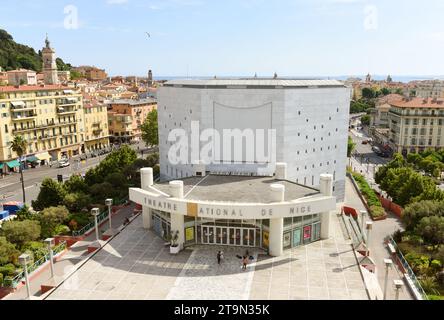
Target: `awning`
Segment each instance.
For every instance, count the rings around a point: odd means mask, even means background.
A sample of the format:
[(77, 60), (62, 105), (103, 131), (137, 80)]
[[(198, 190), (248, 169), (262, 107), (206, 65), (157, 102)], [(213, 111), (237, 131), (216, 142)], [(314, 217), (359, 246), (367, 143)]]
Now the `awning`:
[(73, 90), (63, 90), (63, 93), (66, 94), (72, 94), (73, 92)]
[(11, 160), (13, 161), (6, 162), (7, 166), (12, 169), (13, 168), (18, 167), (20, 166), (20, 162), (17, 160)]
[(36, 156), (32, 155), (33, 156), (28, 156), (26, 160), (28, 162), (33, 163), (31, 162), (36, 162), (40, 161)]
[(48, 152), (45, 152), (37, 154), (34, 156), (39, 160), (50, 160), (51, 158), (51, 157)]
[(25, 105), (26, 104), (22, 101), (11, 101), (11, 104), (15, 107), (21, 107), (19, 106), (24, 107)]
[(70, 103), (76, 103), (77, 102), (77, 98), (73, 98), (69, 97), (65, 99)]
[(4, 165), (4, 163), (0, 163), (0, 169), (3, 169)]

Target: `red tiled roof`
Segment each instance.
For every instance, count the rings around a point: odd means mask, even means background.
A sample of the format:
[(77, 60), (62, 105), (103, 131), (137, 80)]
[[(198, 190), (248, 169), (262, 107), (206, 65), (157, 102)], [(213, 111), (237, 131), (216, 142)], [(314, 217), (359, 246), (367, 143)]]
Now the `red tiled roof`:
[(430, 98), (426, 99), (420, 98), (413, 98), (411, 99), (405, 98), (399, 100), (391, 101), (388, 103), (392, 106), (403, 108), (444, 108), (444, 99), (434, 99)]
[(37, 85), (22, 85), (20, 86), (0, 86), (0, 92), (14, 92), (37, 91), (56, 90), (60, 90), (73, 89), (69, 87), (61, 85), (43, 85), (45, 86)]

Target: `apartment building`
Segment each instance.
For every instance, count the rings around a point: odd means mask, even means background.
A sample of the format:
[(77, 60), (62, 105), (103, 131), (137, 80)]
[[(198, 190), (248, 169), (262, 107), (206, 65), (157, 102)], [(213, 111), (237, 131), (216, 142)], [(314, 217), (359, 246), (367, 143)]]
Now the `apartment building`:
[(100, 69), (96, 67), (92, 66), (80, 66), (72, 69), (78, 72), (89, 80), (92, 81), (101, 81), (107, 79), (107, 74), (104, 69)]
[(421, 81), (417, 83), (416, 94), (417, 97), (424, 98), (444, 98), (444, 81), (436, 80), (428, 80), (426, 81)]
[[(64, 156), (72, 157), (79, 154), (81, 149), (81, 137), (83, 118), (82, 95), (65, 86), (57, 85), (42, 85), (38, 86), (8, 86), (0, 87), (0, 163), (7, 163), (16, 159), (17, 155), (9, 148), (15, 136), (20, 135), (28, 141), (27, 155), (42, 161), (57, 160)], [(13, 165), (18, 165), (14, 161)]]
[(390, 102), (390, 108), (388, 114), (389, 132), (388, 143), (393, 150), (405, 155), (411, 152), (421, 152), (428, 148), (439, 149), (444, 147), (444, 134), (443, 130), (444, 124), (444, 99), (420, 98), (405, 98)]
[(83, 152), (88, 153), (92, 151), (101, 149), (109, 147), (108, 115), (107, 111), (107, 107), (105, 104), (94, 98), (89, 96), (84, 96), (84, 102), (83, 106), (84, 114), (84, 136), (82, 137), (84, 142)]
[(16, 70), (8, 71), (7, 74), (8, 84), (11, 85), (37, 85), (37, 76), (36, 72), (32, 70), (22, 69), (18, 69)]
[(136, 142), (141, 140), (141, 126), (147, 117), (149, 112), (157, 107), (157, 103), (154, 99), (126, 100), (115, 100), (110, 103), (108, 112), (109, 132), (113, 141), (128, 142)]

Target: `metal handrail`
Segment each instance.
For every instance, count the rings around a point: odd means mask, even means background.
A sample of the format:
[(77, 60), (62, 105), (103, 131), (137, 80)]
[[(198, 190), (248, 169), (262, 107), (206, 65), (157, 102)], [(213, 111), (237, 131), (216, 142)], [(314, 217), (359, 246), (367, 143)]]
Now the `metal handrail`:
[(398, 247), (396, 242), (395, 241), (392, 237), (393, 236), (388, 236), (388, 241), (392, 244), (396, 251), (397, 257), (406, 271), (406, 272), (412, 281), (414, 285), (423, 298), (424, 300), (428, 300), (428, 296), (427, 295), (409, 264)]
[[(13, 277), (5, 277), (3, 284), (4, 287), (7, 287), (16, 288), (20, 282), (24, 277), (24, 270)], [(30, 274), (50, 259), (49, 250), (44, 256), (27, 267), (28, 271), (29, 275)], [(66, 248), (66, 241), (62, 241), (59, 245), (53, 248), (53, 252), (55, 256)]]

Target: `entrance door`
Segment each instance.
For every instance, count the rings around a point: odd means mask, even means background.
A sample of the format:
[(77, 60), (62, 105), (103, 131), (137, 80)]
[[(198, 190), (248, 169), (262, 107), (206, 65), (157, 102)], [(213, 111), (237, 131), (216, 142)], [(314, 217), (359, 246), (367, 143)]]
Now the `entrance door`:
[(233, 228), (228, 228), (229, 234), (229, 244), (231, 245), (235, 245), (236, 243), (236, 238), (235, 229)]
[(303, 231), (303, 240), (304, 244), (309, 243), (311, 242), (312, 226), (310, 225), (306, 225), (308, 226), (304, 226)]
[(312, 227), (313, 228), (312, 241), (315, 241), (320, 240), (321, 227), (321, 223), (319, 222), (315, 223), (314, 223)]
[(294, 230), (293, 231), (293, 247), (296, 247), (301, 245), (301, 229), (299, 228)]
[(210, 226), (202, 226), (202, 243), (205, 244), (213, 244), (214, 242), (214, 227)]
[(234, 245), (239, 246), (241, 246), (242, 240), (242, 229), (240, 228), (235, 228), (235, 241)]
[(216, 227), (216, 243), (222, 245), (227, 245), (228, 243), (228, 228), (224, 227)]
[(285, 234), (284, 232), (283, 239), (283, 248), (286, 249), (291, 248), (291, 234), (290, 232), (286, 232)]

